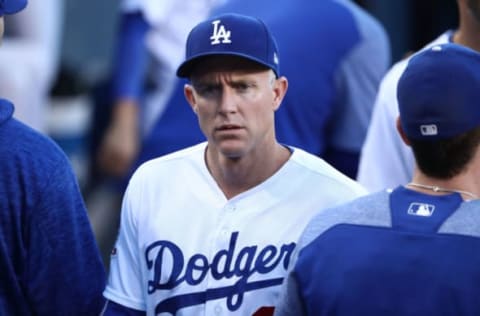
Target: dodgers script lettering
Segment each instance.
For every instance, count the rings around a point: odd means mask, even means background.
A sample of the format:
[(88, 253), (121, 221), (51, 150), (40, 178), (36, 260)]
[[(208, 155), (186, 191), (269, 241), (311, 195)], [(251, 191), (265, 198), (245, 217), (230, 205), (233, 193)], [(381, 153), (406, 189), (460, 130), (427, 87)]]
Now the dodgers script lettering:
[[(215, 280), (236, 278), (231, 286), (209, 289), (205, 291), (169, 297), (156, 305), (156, 313), (167, 312), (174, 314), (178, 310), (185, 307), (201, 304), (213, 299), (226, 298), (227, 308), (231, 311), (235, 311), (241, 306), (244, 294), (249, 291), (280, 285), (283, 278), (275, 278), (249, 282), (249, 278), (256, 273), (262, 275), (267, 274), (279, 266), (286, 271), (293, 251), (296, 245), (295, 243), (285, 244), (278, 248), (273, 245), (268, 245), (261, 249), (254, 245), (236, 249), (239, 232), (232, 232), (228, 249), (219, 250), (213, 257), (210, 263), (204, 254), (194, 254), (189, 258), (185, 258), (181, 248), (174, 243), (164, 240), (157, 241), (149, 245), (144, 252), (148, 270), (152, 271), (153, 278), (148, 281), (148, 294), (152, 294), (158, 290), (170, 290), (185, 283), (192, 286), (200, 285), (209, 274)], [(164, 261), (168, 258), (172, 264), (166, 265)]]

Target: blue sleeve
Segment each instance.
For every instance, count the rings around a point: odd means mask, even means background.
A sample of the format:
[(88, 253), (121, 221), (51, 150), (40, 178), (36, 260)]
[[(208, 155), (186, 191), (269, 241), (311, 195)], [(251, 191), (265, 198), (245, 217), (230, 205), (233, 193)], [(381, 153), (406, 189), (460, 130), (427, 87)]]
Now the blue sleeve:
[(127, 97), (139, 100), (142, 94), (145, 73), (147, 65), (148, 56), (145, 44), (145, 36), (150, 27), (140, 12), (122, 14), (120, 23), (119, 36), (114, 58), (113, 73), (113, 88), (114, 98)]
[(141, 311), (129, 308), (126, 307), (109, 300), (107, 303), (104, 313), (100, 316), (145, 316), (146, 312), (145, 311)]
[(25, 242), (27, 249), (26, 263), (21, 269), (25, 269), (24, 292), (33, 310), (35, 315), (95, 315), (100, 313), (105, 301), (102, 295), (106, 282), (105, 271), (76, 178), (66, 156), (58, 148), (48, 147), (44, 151), (50, 150), (52, 154), (38, 152), (46, 158), (35, 169), (40, 171), (30, 175), (29, 181), (34, 181), (43, 184), (40, 188), (29, 186), (29, 195), (35, 198), (33, 202), (35, 209), (24, 223)]

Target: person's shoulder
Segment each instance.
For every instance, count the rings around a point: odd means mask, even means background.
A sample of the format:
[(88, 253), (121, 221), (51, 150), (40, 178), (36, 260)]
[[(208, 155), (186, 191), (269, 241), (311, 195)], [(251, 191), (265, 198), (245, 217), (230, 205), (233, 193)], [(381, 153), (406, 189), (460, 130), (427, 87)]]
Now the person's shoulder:
[(394, 64), (391, 67), (387, 72), (383, 78), (380, 85), (380, 91), (384, 89), (392, 89), (396, 90), (396, 85), (401, 76), (405, 70), (406, 67), (410, 58), (410, 56), (405, 56), (404, 58), (398, 61)]
[(336, 188), (341, 187), (348, 188), (362, 195), (366, 193), (366, 190), (357, 182), (343, 174), (321, 158), (296, 147), (290, 147), (294, 150), (290, 160), (302, 168), (307, 170), (315, 177), (321, 178), (321, 181), (334, 187), (331, 188)]
[(52, 162), (60, 160), (64, 161), (67, 159), (65, 154), (59, 146), (48, 136), (37, 131), (14, 118), (10, 118), (2, 123), (0, 126), (0, 135), (4, 141), (0, 142), (0, 155), (4, 155), (21, 159), (34, 159), (37, 161), (45, 161)]
[(300, 243), (302, 248), (311, 243), (314, 239), (338, 225), (356, 225), (365, 226), (390, 227), (391, 223), (391, 218), (389, 204), (390, 190), (383, 190), (377, 192), (362, 196), (348, 202), (321, 211), (314, 216), (310, 221), (304, 231)]
[(383, 27), (380, 23), (376, 17), (363, 7), (356, 3), (356, 2), (349, 0), (330, 0), (340, 5), (357, 17), (362, 23), (365, 22), (377, 28), (383, 29)]
[(169, 171), (174, 172), (183, 166), (194, 163), (199, 163), (203, 158), (204, 153), (206, 146), (206, 142), (202, 142), (202, 143), (182, 149), (160, 157), (149, 160), (140, 165), (134, 174), (134, 177), (145, 177), (156, 176), (153, 174), (164, 171)]

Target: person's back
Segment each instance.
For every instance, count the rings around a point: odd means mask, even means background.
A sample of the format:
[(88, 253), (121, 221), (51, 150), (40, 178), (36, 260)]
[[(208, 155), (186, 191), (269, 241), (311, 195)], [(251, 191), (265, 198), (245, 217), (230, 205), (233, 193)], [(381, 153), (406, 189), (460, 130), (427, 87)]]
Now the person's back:
[[(292, 80), (282, 108), (277, 113), (276, 125), (278, 138), (281, 142), (291, 144), (314, 154), (325, 158), (341, 171), (352, 177), (356, 176), (357, 159), (368, 125), (377, 87), (390, 62), (388, 40), (382, 27), (376, 20), (350, 1), (281, 1), (231, 0), (212, 11), (212, 16), (226, 12), (234, 12), (260, 17), (276, 35), (282, 58), (282, 71)], [(203, 136), (195, 124), (196, 118), (184, 101), (183, 92), (183, 81), (178, 81), (172, 96), (164, 112), (145, 141), (137, 165), (147, 160), (202, 141)]]
[(480, 201), (463, 202), (459, 194), (447, 195), (440, 199), (424, 194), (413, 194), (410, 190), (400, 187), (391, 193), (383, 191), (323, 213), (309, 224), (301, 244), (306, 245), (296, 263), (295, 274), (305, 303), (301, 310), (287, 313), (281, 308), (278, 315), (320, 315), (320, 311), (337, 315), (473, 315), (480, 313), (477, 299), (480, 292), (480, 256), (476, 250), (480, 245)]
[(0, 249), (0, 315), (51, 315), (67, 313), (69, 315), (88, 315), (95, 311), (100, 311), (103, 300), (99, 299), (105, 281), (104, 268), (99, 256), (74, 174), (65, 155), (53, 141), (38, 133), (12, 117), (13, 107), (11, 103), (5, 100), (0, 100), (0, 159), (2, 166), (0, 170), (0, 238), (2, 245)]

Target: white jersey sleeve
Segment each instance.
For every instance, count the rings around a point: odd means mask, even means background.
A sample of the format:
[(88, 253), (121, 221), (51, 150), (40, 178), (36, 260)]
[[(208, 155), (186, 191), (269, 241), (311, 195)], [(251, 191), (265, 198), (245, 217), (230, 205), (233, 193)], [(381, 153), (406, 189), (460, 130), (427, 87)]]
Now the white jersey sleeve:
[(133, 192), (136, 187), (130, 184), (125, 194), (122, 205), (120, 228), (115, 247), (112, 251), (110, 259), (110, 268), (108, 284), (104, 292), (104, 297), (121, 305), (130, 308), (138, 310), (146, 310), (146, 305), (144, 299), (145, 295), (144, 291), (140, 260), (141, 257), (140, 250), (137, 245), (137, 222), (132, 211), (132, 199), (137, 195)]
[[(371, 192), (378, 191), (387, 188), (393, 188), (399, 185), (409, 182), (412, 176), (415, 165), (413, 154), (410, 148), (402, 140), (396, 129), (396, 120), (399, 114), (397, 96), (397, 85), (400, 78), (408, 63), (408, 59), (404, 59), (393, 66), (385, 76), (381, 82), (374, 107), (370, 124), (364, 144), (362, 148), (357, 178), (358, 182)], [(448, 42), (451, 37), (452, 31), (447, 31), (432, 42), (427, 45), (424, 49), (434, 45)]]

